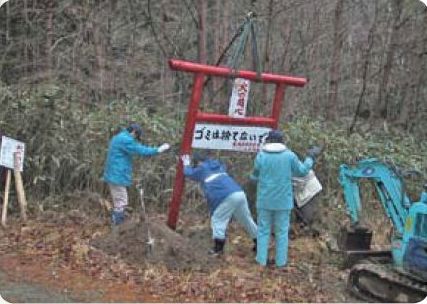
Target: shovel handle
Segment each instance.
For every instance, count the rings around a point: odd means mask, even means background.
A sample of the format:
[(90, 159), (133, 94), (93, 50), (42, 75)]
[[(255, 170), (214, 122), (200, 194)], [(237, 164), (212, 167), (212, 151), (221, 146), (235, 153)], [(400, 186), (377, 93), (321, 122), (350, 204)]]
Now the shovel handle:
[(154, 240), (151, 235), (150, 227), (147, 214), (146, 215), (146, 210), (144, 201), (143, 196), (144, 198), (144, 190), (141, 186), (138, 190), (139, 190), (140, 199), (142, 211), (141, 216), (143, 219), (145, 223), (147, 231), (147, 243), (150, 254), (151, 252), (154, 244)]

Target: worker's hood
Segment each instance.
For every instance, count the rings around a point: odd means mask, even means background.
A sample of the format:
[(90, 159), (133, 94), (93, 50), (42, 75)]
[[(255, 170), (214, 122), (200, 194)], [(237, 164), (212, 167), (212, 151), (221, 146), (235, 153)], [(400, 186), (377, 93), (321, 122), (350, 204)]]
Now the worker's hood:
[(287, 148), (283, 143), (267, 143), (263, 145), (262, 150), (266, 152), (273, 153), (277, 153), (282, 152), (288, 149)]

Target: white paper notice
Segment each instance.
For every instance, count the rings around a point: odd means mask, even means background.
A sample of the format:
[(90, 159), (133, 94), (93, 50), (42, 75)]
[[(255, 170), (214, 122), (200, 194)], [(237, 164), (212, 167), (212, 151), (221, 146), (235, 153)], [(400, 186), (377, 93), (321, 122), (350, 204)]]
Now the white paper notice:
[[(25, 150), (25, 143), (13, 139), (6, 136), (2, 136), (0, 154), (0, 165), (6, 167), (10, 169), (15, 169), (15, 164), (18, 171), (23, 172), (23, 166)], [(16, 156), (16, 165), (15, 162), (15, 154)]]

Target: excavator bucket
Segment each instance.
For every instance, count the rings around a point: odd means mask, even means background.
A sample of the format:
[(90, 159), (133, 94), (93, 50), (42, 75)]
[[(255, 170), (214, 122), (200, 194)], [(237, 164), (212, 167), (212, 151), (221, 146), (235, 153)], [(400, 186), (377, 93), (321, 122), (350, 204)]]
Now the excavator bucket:
[(365, 227), (358, 226), (360, 227), (342, 227), (338, 236), (337, 243), (338, 247), (343, 253), (345, 257), (343, 267), (346, 268), (352, 267), (355, 264), (361, 260), (368, 258), (374, 258), (382, 260), (391, 260), (391, 250), (371, 250), (372, 231)]
[(338, 238), (338, 246), (340, 250), (345, 251), (353, 251), (366, 250), (370, 250), (370, 248), (372, 237), (372, 231), (365, 227), (345, 227), (345, 226), (341, 228)]

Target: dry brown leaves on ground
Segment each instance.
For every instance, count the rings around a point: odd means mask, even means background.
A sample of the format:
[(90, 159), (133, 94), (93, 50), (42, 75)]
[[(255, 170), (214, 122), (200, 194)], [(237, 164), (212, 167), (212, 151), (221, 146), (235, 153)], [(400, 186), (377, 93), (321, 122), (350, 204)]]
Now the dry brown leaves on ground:
[[(77, 294), (78, 301), (179, 302), (322, 302), (345, 301), (339, 289), (333, 283), (340, 281), (341, 277), (336, 268), (325, 259), (324, 248), (313, 238), (299, 238), (291, 242), (288, 266), (282, 269), (271, 267), (261, 269), (255, 262), (251, 241), (235, 223), (231, 224), (225, 255), (221, 258), (209, 258), (206, 253), (210, 243), (209, 227), (205, 219), (188, 218), (181, 222), (186, 232), (179, 234), (166, 228), (164, 217), (158, 216), (152, 220), (152, 232), (156, 241), (152, 252), (148, 252), (146, 247), (144, 226), (136, 220), (128, 223), (118, 231), (112, 232), (105, 221), (98, 219), (94, 220), (75, 211), (70, 214), (54, 213), (29, 221), (24, 227), (15, 222), (1, 232), (0, 251), (5, 262), (8, 257), (10, 266), (14, 260), (22, 269), (8, 267), (6, 262), (0, 264), (1, 269), (9, 269), (11, 275), (19, 273), (22, 279), (44, 281), (51, 286)], [(31, 271), (31, 275), (25, 276), (25, 271)], [(101, 291), (92, 293), (97, 287)], [(325, 284), (328, 280), (333, 282)]]

